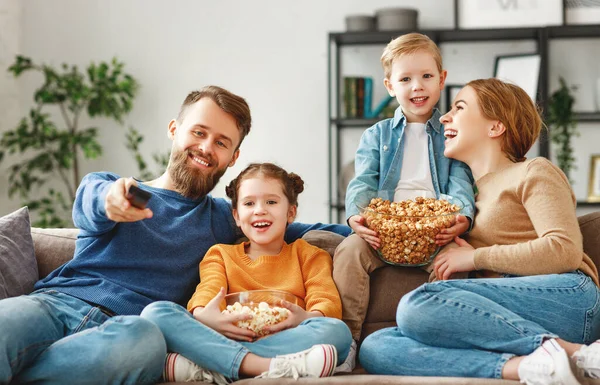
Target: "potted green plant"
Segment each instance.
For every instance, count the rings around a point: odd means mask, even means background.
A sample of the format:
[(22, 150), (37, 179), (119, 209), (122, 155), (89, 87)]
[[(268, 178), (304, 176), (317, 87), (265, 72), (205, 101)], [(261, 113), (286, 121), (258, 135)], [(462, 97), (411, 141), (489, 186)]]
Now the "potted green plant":
[[(37, 211), (39, 219), (33, 222), (33, 226), (48, 227), (62, 227), (70, 224), (70, 214), (77, 187), (80, 181), (80, 158), (91, 159), (99, 157), (102, 153), (102, 148), (98, 141), (98, 129), (94, 127), (80, 127), (81, 118), (84, 114), (91, 118), (106, 117), (122, 123), (125, 115), (130, 112), (139, 84), (131, 75), (124, 72), (124, 64), (115, 59), (110, 62), (91, 63), (83, 73), (77, 66), (62, 65), (59, 69), (45, 64), (37, 65), (29, 58), (17, 55), (15, 63), (7, 69), (17, 78), (26, 72), (39, 72), (43, 77), (43, 84), (33, 92), (34, 105), (27, 116), (23, 117), (15, 129), (5, 132), (0, 139), (0, 163), (6, 153), (16, 155), (14, 162), (9, 168), (9, 197), (18, 194), (31, 211)], [(55, 116), (60, 116), (62, 121), (57, 123)], [(55, 114), (48, 113), (52, 109), (56, 110)]]
[(575, 86), (568, 86), (563, 77), (559, 78), (560, 85), (559, 89), (554, 92), (549, 99), (547, 124), (550, 130), (550, 136), (552, 141), (555, 145), (557, 162), (559, 167), (565, 174), (571, 183), (570, 174), (571, 170), (576, 169), (575, 163), (574, 150), (571, 139), (575, 136), (579, 136), (579, 132), (577, 128), (577, 124), (573, 110), (575, 99), (572, 93), (576, 88)]

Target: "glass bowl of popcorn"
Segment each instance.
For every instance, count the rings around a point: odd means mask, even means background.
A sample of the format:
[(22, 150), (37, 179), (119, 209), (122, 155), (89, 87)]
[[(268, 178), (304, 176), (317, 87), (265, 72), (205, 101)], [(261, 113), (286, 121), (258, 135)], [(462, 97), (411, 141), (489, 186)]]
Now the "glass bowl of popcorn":
[(440, 248), (435, 242), (435, 237), (441, 230), (452, 226), (462, 207), (462, 203), (458, 199), (448, 196), (439, 199), (418, 197), (413, 200), (408, 200), (393, 202), (379, 198), (373, 198), (367, 207), (359, 207), (368, 227), (378, 233), (381, 245), (377, 252), (379, 257), (386, 263), (397, 266), (424, 266), (431, 262)]
[(226, 307), (222, 312), (226, 314), (239, 313), (252, 315), (251, 319), (237, 322), (236, 326), (254, 331), (257, 335), (262, 336), (269, 334), (264, 328), (267, 326), (276, 324), (286, 319), (289, 315), (289, 311), (281, 306), (281, 301), (284, 300), (297, 305), (301, 305), (301, 300), (296, 296), (286, 291), (274, 290), (253, 290), (229, 294), (225, 296)]

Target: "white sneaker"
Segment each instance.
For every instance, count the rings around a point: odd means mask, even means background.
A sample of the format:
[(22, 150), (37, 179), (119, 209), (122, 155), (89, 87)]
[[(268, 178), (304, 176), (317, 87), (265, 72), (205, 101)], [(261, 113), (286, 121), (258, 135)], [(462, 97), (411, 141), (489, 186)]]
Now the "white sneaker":
[(573, 373), (570, 360), (564, 349), (553, 339), (549, 339), (533, 352), (524, 358), (520, 363), (518, 367), (518, 373), (521, 383), (529, 385), (581, 385)]
[(599, 340), (587, 346), (583, 346), (579, 351), (575, 352), (572, 356), (578, 368), (581, 369), (586, 376), (597, 379), (600, 378), (600, 340)]
[(202, 368), (186, 358), (177, 353), (168, 353), (165, 362), (165, 366), (163, 372), (163, 378), (165, 382), (188, 382), (197, 381), (210, 384), (225, 385), (229, 383), (225, 377), (219, 373)]
[(335, 368), (334, 373), (349, 373), (353, 371), (355, 367), (356, 363), (357, 344), (355, 340), (352, 341), (349, 352), (344, 362)]
[(285, 355), (277, 356), (271, 360), (270, 367), (268, 371), (261, 374), (256, 378), (275, 378), (292, 377), (297, 380), (300, 377), (325, 377), (332, 376), (337, 362), (337, 351), (333, 345), (325, 344), (319, 344), (301, 352)]

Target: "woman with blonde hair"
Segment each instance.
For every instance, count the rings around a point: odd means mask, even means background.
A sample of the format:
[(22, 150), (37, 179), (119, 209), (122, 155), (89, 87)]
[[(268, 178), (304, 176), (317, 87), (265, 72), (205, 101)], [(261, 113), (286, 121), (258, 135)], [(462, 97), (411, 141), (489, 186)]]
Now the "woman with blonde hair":
[[(366, 338), (360, 350), (360, 362), (368, 372), (382, 374), (500, 378), (518, 380), (527, 384), (578, 384), (579, 375), (600, 378), (600, 342), (592, 343), (600, 337), (600, 292), (598, 286), (598, 272), (593, 262), (583, 251), (582, 238), (575, 212), (575, 198), (568, 181), (562, 171), (545, 158), (526, 159), (525, 155), (538, 137), (543, 122), (533, 102), (520, 87), (494, 79), (480, 79), (468, 83), (455, 98), (451, 111), (441, 117), (446, 138), (444, 155), (469, 164), (476, 182), (476, 215), (473, 228), (465, 240), (457, 237), (435, 260), (433, 272), (437, 281), (423, 285), (402, 298), (397, 308), (397, 327), (380, 330)], [(469, 279), (452, 279), (454, 273), (468, 274)]]

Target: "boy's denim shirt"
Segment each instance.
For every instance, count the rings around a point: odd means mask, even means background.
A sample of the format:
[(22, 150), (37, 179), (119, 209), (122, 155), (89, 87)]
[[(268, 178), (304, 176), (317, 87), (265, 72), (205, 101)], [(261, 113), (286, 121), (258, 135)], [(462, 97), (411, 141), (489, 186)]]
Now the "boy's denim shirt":
[[(367, 206), (372, 198), (377, 197), (392, 201), (401, 173), (405, 143), (402, 139), (406, 123), (406, 119), (402, 112), (401, 107), (397, 107), (394, 117), (378, 122), (363, 133), (356, 153), (355, 164), (355, 176), (350, 182), (347, 189), (345, 206), (347, 219), (354, 215), (360, 214), (359, 204), (362, 208)], [(436, 195), (439, 199), (441, 194), (449, 195), (461, 201), (463, 205), (462, 214), (470, 218), (472, 225), (474, 214), (474, 182), (471, 171), (467, 165), (462, 162), (444, 157), (445, 139), (443, 132), (443, 127), (439, 120), (441, 113), (435, 108), (432, 117), (426, 122), (426, 131), (428, 135), (429, 163)]]

